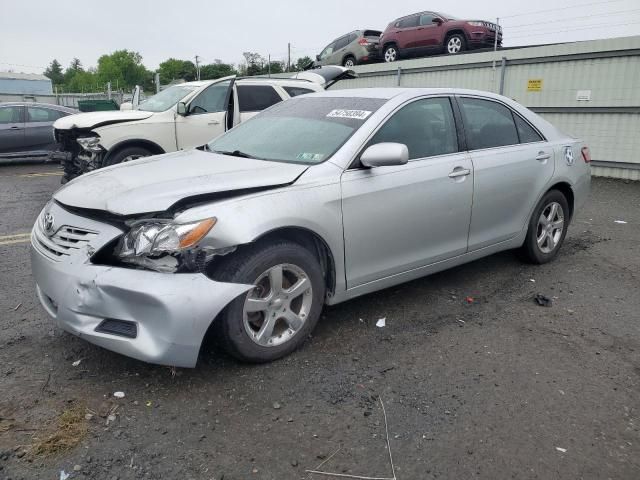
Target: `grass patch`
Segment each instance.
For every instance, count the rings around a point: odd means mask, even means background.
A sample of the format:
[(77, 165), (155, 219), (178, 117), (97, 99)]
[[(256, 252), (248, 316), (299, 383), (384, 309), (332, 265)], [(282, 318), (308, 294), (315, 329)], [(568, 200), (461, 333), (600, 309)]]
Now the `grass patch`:
[(48, 456), (53, 455), (70, 450), (79, 444), (85, 436), (87, 432), (87, 422), (85, 418), (85, 408), (76, 407), (62, 412), (55, 423), (45, 437), (41, 439), (35, 438), (36, 442), (32, 446), (31, 453), (35, 455), (41, 455)]

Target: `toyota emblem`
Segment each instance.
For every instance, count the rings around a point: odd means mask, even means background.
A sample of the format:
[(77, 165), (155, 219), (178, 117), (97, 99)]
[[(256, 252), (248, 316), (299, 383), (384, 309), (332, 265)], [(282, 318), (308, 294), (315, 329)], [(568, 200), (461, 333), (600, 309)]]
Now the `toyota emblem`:
[(48, 212), (44, 215), (43, 220), (43, 228), (45, 232), (48, 236), (54, 233), (54, 216), (50, 213)]
[(571, 166), (572, 165), (574, 164), (574, 156), (572, 147), (568, 146), (564, 148), (564, 154), (567, 165)]

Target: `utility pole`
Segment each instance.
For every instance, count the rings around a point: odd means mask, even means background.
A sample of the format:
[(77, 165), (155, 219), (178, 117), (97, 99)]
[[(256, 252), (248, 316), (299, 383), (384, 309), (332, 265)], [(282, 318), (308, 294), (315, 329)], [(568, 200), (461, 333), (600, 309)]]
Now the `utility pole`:
[(494, 40), (494, 52), (497, 51), (497, 43), (499, 31), (500, 26), (499, 25), (499, 17), (497, 17), (496, 22), (496, 28)]
[(159, 72), (156, 72), (155, 74), (154, 81), (156, 89), (156, 93), (159, 93), (160, 91), (160, 81)]
[(287, 72), (290, 72), (291, 66), (291, 45), (292, 44), (288, 43), (288, 55), (287, 68)]
[(195, 57), (196, 69), (197, 75), (197, 79), (199, 82), (200, 78), (200, 68), (199, 64), (200, 58), (197, 54)]
[(271, 78), (271, 68), (270, 53), (268, 56), (268, 77)]

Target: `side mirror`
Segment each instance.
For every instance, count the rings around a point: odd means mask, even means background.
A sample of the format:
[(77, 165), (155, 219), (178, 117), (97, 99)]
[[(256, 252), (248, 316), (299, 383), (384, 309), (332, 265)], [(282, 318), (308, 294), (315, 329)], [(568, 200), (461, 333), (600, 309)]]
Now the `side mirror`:
[(408, 147), (404, 144), (387, 142), (371, 145), (364, 151), (360, 157), (360, 161), (363, 166), (371, 168), (385, 166), (393, 166), (406, 164), (408, 161)]
[(128, 111), (133, 110), (133, 106), (132, 102), (125, 102), (120, 105), (120, 110), (123, 111)]
[(444, 21), (440, 18), (437, 17), (433, 19), (432, 22), (438, 25), (441, 25), (443, 22)]
[(178, 115), (185, 116), (187, 115), (187, 106), (185, 102), (180, 101), (180, 102), (177, 103), (177, 109), (176, 111)]
[(319, 55), (320, 54), (316, 55), (316, 60), (319, 61), (321, 60), (321, 56)]

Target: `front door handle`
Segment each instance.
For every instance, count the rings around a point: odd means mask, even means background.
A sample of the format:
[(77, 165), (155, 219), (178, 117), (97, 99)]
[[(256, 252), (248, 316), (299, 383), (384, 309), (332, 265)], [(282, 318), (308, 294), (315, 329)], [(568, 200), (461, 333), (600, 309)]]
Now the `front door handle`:
[(22, 128), (17, 126), (16, 126), (12, 126), (11, 125), (10, 130), (18, 130)]
[(213, 120), (208, 122), (208, 125), (219, 125), (220, 123), (221, 122), (217, 120)]
[(455, 178), (470, 175), (471, 171), (470, 169), (466, 169), (461, 167), (456, 167), (448, 176), (451, 178)]
[(542, 151), (540, 151), (536, 157), (536, 160), (540, 161), (544, 161), (550, 159), (551, 155)]

